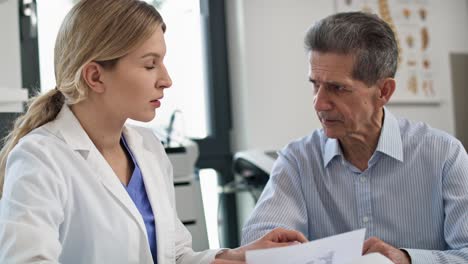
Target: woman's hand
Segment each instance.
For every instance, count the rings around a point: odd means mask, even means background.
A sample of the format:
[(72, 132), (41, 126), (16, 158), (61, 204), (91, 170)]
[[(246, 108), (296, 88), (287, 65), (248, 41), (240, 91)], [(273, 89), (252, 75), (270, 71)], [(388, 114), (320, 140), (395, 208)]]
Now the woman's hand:
[(276, 228), (265, 235), (261, 238), (247, 245), (234, 249), (230, 249), (218, 254), (212, 264), (238, 264), (245, 263), (245, 252), (249, 250), (262, 249), (278, 247), (282, 247), (306, 242), (308, 241), (302, 233), (296, 231), (283, 229), (284, 228)]

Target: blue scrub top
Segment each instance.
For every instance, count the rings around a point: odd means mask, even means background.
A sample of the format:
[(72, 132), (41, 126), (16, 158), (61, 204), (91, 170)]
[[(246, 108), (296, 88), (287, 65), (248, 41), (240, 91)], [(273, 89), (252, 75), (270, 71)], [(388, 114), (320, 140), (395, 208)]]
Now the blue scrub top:
[(150, 248), (154, 263), (157, 263), (157, 245), (156, 238), (155, 221), (153, 211), (147, 195), (141, 171), (123, 135), (121, 140), (127, 151), (131, 157), (134, 165), (134, 170), (127, 186), (125, 186), (126, 190), (138, 209), (143, 218), (147, 233)]

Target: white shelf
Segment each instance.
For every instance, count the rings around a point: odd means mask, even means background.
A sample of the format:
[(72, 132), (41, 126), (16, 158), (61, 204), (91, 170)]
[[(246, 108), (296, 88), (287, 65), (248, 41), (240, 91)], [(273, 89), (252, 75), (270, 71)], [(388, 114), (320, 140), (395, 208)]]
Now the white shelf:
[(0, 112), (23, 112), (24, 110), (23, 104), (28, 101), (28, 93), (27, 89), (21, 88), (10, 88), (0, 87)]
[(437, 105), (441, 104), (441, 99), (437, 97), (433, 97), (435, 98), (391, 98), (389, 102), (388, 101), (388, 105)]

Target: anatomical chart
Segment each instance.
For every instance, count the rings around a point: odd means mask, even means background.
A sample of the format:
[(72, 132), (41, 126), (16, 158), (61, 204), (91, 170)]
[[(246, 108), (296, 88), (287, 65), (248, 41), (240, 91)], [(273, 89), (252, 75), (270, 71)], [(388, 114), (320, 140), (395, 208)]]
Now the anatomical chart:
[(432, 37), (428, 21), (430, 20), (429, 5), (430, 0), (336, 0), (336, 6), (337, 12), (356, 11), (362, 11), (376, 14), (388, 23), (395, 33), (397, 40), (399, 52), (399, 59), (398, 68), (396, 76), (397, 87), (395, 93), (389, 103), (435, 103), (439, 101), (437, 91), (434, 85), (433, 60), (431, 54), (431, 46)]

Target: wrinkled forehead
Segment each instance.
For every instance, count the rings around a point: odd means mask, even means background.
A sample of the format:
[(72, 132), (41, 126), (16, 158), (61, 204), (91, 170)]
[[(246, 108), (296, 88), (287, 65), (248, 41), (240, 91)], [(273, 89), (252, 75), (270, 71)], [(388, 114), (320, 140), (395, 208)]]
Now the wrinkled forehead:
[(337, 78), (342, 79), (347, 78), (351, 78), (353, 70), (355, 60), (353, 55), (349, 54), (343, 54), (327, 52), (328, 53), (310, 51), (309, 54), (309, 77), (314, 80), (321, 81), (335, 80)]

